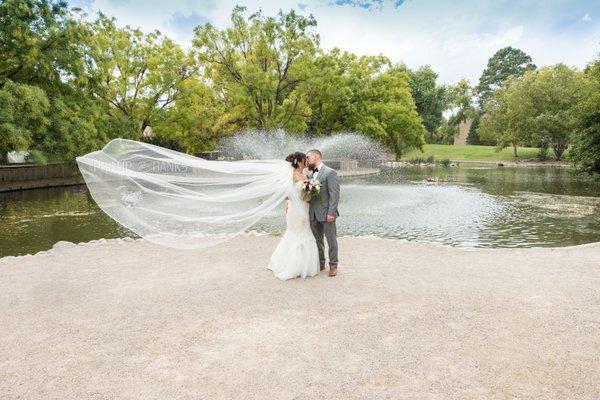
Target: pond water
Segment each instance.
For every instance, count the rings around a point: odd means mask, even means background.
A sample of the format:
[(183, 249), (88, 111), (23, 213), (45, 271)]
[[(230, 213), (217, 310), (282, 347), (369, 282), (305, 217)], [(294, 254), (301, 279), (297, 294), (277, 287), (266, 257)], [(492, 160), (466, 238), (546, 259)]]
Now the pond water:
[[(454, 167), (416, 167), (382, 170), (380, 174), (343, 178), (339, 208), (341, 215), (338, 221), (338, 234), (347, 236), (368, 235), (438, 243), (454, 246), (486, 248), (503, 247), (559, 247), (600, 241), (600, 179), (563, 168), (514, 168), (490, 166)], [(86, 185), (39, 189), (16, 192), (0, 193), (0, 256), (28, 254), (51, 248), (54, 243), (63, 240), (77, 243), (102, 238), (115, 238), (136, 235), (117, 224), (98, 208), (87, 191)], [(261, 222), (254, 228), (259, 231), (278, 234), (285, 227), (281, 209)], [(429, 177), (439, 182), (426, 182)]]

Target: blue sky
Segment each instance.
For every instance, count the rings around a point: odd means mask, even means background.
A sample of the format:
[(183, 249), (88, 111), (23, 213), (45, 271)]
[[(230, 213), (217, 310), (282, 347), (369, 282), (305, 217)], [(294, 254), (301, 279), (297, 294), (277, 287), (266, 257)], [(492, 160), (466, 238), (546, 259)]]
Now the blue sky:
[(279, 9), (288, 10), (295, 8), (299, 13), (315, 15), (322, 46), (327, 49), (335, 47), (361, 54), (384, 54), (394, 61), (403, 61), (411, 67), (429, 64), (437, 71), (443, 83), (454, 83), (463, 77), (476, 84), (489, 58), (498, 49), (509, 45), (520, 48), (532, 56), (534, 62), (539, 66), (563, 62), (571, 66), (582, 68), (600, 53), (600, 0), (497, 1), (475, 0), (436, 1), (432, 0), (283, 0), (251, 1), (209, 0), (203, 1), (183, 0), (70, 0), (71, 6), (79, 6), (91, 14), (100, 11), (117, 18), (119, 24), (139, 27), (146, 31), (157, 29), (186, 46), (191, 42), (193, 26), (209, 22), (221, 28), (228, 25), (230, 12), (236, 4), (243, 5), (251, 11), (262, 9), (265, 15), (275, 15)]

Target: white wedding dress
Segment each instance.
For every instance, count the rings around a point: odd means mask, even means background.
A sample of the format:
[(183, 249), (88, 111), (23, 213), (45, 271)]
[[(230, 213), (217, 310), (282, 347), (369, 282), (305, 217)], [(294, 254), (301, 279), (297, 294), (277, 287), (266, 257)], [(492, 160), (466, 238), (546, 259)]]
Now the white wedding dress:
[(298, 181), (289, 187), (288, 193), (289, 203), (286, 218), (286, 228), (285, 232), (273, 253), (269, 262), (267, 268), (273, 271), (274, 275), (281, 280), (285, 280), (300, 277), (304, 278), (313, 276), (318, 274), (320, 270), (319, 258), (317, 244), (310, 227), (309, 214), (309, 204), (301, 199), (302, 190), (302, 181)]

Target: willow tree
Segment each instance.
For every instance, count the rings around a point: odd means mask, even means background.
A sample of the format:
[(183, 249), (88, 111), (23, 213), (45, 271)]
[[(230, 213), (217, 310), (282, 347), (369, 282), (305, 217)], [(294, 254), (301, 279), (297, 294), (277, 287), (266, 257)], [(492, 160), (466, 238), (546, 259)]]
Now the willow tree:
[(231, 26), (221, 30), (209, 24), (196, 27), (193, 43), (200, 64), (215, 91), (223, 98), (226, 105), (226, 111), (215, 124), (223, 126), (232, 126), (239, 129), (248, 128), (271, 129), (280, 128), (293, 132), (305, 132), (311, 111), (306, 99), (307, 85), (312, 74), (314, 56), (319, 44), (319, 37), (310, 31), (317, 23), (312, 16), (306, 17), (296, 14), (293, 10), (288, 13), (280, 11), (276, 17), (265, 17), (259, 12), (246, 16), (246, 7), (234, 7), (231, 17)]

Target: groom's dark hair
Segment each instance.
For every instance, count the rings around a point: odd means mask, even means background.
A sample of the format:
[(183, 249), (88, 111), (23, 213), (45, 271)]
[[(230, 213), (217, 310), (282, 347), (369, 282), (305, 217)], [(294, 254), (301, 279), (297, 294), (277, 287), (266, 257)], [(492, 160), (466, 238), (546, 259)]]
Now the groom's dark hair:
[(322, 154), (320, 150), (316, 149), (312, 149), (307, 152), (309, 153), (315, 153), (319, 155), (319, 157), (323, 158), (322, 157)]

